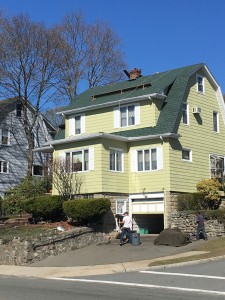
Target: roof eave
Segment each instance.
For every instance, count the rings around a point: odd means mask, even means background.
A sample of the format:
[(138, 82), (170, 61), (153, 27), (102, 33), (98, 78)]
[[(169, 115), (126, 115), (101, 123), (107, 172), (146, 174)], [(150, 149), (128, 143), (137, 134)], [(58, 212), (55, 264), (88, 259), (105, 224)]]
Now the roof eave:
[(51, 147), (56, 145), (67, 144), (73, 142), (77, 142), (92, 139), (101, 138), (105, 138), (113, 140), (128, 142), (134, 141), (145, 140), (161, 139), (162, 140), (165, 138), (173, 138), (177, 139), (181, 136), (179, 134), (171, 133), (157, 134), (153, 135), (149, 135), (134, 137), (129, 137), (121, 136), (114, 134), (99, 132), (100, 133), (82, 135), (78, 137), (78, 136), (69, 137), (69, 138), (52, 141), (45, 146), (41, 148), (36, 148), (40, 149), (40, 153), (42, 148), (46, 150), (48, 145)]
[(117, 100), (106, 103), (99, 104), (78, 108), (57, 112), (57, 114), (66, 115), (83, 112), (91, 110), (94, 110), (106, 107), (109, 107), (120, 104), (132, 103), (133, 102), (140, 101), (148, 99), (154, 99), (163, 100), (168, 96), (158, 93), (153, 93), (151, 94), (147, 94), (145, 95), (128, 98)]

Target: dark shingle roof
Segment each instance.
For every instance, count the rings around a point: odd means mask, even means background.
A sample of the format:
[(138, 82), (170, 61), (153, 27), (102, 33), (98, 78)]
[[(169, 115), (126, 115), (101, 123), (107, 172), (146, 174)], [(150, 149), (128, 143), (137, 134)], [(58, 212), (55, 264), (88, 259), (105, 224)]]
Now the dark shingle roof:
[[(91, 105), (106, 104), (113, 101), (149, 94), (159, 93), (170, 85), (172, 86), (167, 96), (166, 102), (160, 113), (156, 126), (139, 129), (129, 130), (117, 132), (112, 132), (115, 134), (128, 137), (132, 137), (168, 133), (177, 133), (178, 125), (180, 120), (179, 116), (180, 110), (189, 77), (205, 65), (204, 63), (198, 64), (154, 74), (149, 76), (142, 76), (137, 79), (120, 82), (99, 87), (95, 87), (87, 90), (74, 99), (66, 109), (66, 110), (79, 109), (93, 106)], [(61, 139), (63, 133), (58, 134)], [(143, 89), (143, 85), (146, 87)]]

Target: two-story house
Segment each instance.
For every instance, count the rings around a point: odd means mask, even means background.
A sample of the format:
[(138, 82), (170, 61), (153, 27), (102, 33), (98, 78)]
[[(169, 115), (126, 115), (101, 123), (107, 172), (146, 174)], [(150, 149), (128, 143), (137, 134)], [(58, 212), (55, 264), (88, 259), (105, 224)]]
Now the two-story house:
[(110, 198), (112, 202), (112, 210), (114, 214), (123, 212), (128, 209), (134, 221), (134, 229), (143, 228), (148, 228), (150, 233), (158, 233), (165, 227), (169, 226), (169, 215), (173, 208), (177, 193), (196, 192), (196, 183), (202, 179), (209, 178), (218, 178), (222, 180), (224, 169), (225, 143), (225, 112), (224, 103), (220, 87), (204, 63), (194, 65), (146, 76), (142, 76), (139, 69), (135, 69), (130, 72), (128, 80), (104, 86), (88, 89), (71, 101), (70, 105), (61, 112), (65, 119), (65, 127), (58, 132), (54, 141), (47, 145), (52, 148), (54, 158), (70, 158), (73, 164), (79, 161), (79, 169), (74, 170), (84, 178), (84, 183), (82, 187), (82, 194), (91, 197), (102, 195)]
[[(28, 143), (25, 134), (22, 122), (22, 117), (21, 102), (16, 98), (12, 98), (6, 100), (0, 101), (0, 196), (4, 196), (6, 191), (20, 183), (23, 178), (27, 175), (28, 165), (27, 161), (28, 147)], [(38, 119), (33, 129), (33, 137), (34, 147), (41, 147), (41, 145), (52, 140), (56, 132), (56, 130), (46, 118), (39, 114)], [(43, 166), (48, 154), (44, 154), (39, 152), (34, 152), (33, 168), (32, 172), (33, 176), (43, 176)], [(28, 116), (31, 123), (32, 121), (32, 114), (34, 113), (34, 109), (30, 103), (28, 111)]]

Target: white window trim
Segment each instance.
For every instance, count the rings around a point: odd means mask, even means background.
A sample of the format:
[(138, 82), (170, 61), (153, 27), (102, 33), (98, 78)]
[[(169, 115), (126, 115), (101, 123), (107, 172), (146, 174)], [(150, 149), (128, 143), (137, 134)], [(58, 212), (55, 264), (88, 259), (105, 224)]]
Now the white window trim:
[(225, 157), (222, 155), (214, 154), (210, 153), (212, 154), (209, 154), (209, 178), (219, 178), (217, 177), (212, 177), (211, 170), (212, 170), (211, 165), (211, 157), (215, 158), (216, 159), (221, 158), (219, 159), (223, 159), (224, 163), (224, 165), (223, 176), (225, 173)]
[[(118, 106), (114, 108), (114, 128), (123, 128), (132, 127), (140, 124), (140, 103), (131, 103), (133, 104), (128, 104), (120, 106)], [(128, 124), (125, 126), (121, 126), (121, 116), (120, 109), (124, 107), (128, 108), (128, 106), (134, 106), (134, 116), (135, 120), (134, 125), (128, 125)]]
[[(130, 151), (131, 165), (131, 172), (143, 173), (150, 172), (156, 172), (162, 170), (163, 170), (163, 148), (161, 147), (151, 147), (151, 148), (133, 149)], [(148, 150), (151, 152), (152, 149), (156, 149), (157, 165), (157, 169), (153, 170), (151, 168), (151, 160), (150, 163), (150, 170), (146, 170), (138, 171), (138, 164), (137, 155), (138, 151), (143, 151)]]
[[(183, 125), (188, 126), (189, 126), (189, 104), (185, 102), (182, 102), (182, 121)], [(187, 123), (184, 123), (183, 120), (183, 104), (186, 104), (187, 106), (186, 113), (187, 111)]]
[(7, 164), (7, 172), (2, 172), (2, 168), (0, 165), (0, 174), (9, 174), (9, 162), (5, 161), (6, 160), (2, 160), (1, 159), (0, 164), (3, 162), (6, 162)]
[[(59, 158), (65, 160), (66, 158), (66, 154), (70, 153), (70, 158), (72, 162), (72, 153), (77, 152), (82, 152), (82, 169), (81, 171), (73, 172), (74, 173), (88, 172), (94, 170), (94, 148), (92, 147), (89, 148), (73, 149), (69, 151), (62, 152), (59, 154)], [(84, 151), (87, 150), (88, 150), (88, 160), (89, 158), (88, 165), (88, 170), (84, 170), (83, 168), (84, 164)]]
[[(127, 200), (125, 199), (117, 199), (116, 202), (116, 214), (123, 214), (126, 210)], [(122, 213), (120, 212), (118, 212), (118, 202), (122, 202), (121, 203), (123, 202), (123, 206), (122, 211), (123, 209)]]
[[(69, 129), (68, 133), (69, 131), (69, 136), (75, 136), (75, 135), (77, 136), (82, 134), (85, 133), (85, 114), (77, 114), (79, 115), (74, 115), (69, 117), (68, 122)], [(81, 122), (81, 133), (77, 134), (76, 135), (75, 122), (75, 117), (81, 117), (80, 124)]]
[(182, 152), (184, 151), (188, 151), (189, 153), (189, 159), (185, 159), (181, 157), (182, 159), (182, 161), (187, 162), (192, 162), (192, 150), (190, 149), (184, 148), (183, 147)]
[[(197, 74), (196, 75), (196, 89), (197, 93), (201, 94), (205, 94), (205, 87), (204, 76)], [(198, 78), (201, 78), (202, 80), (203, 91), (199, 91), (198, 86)]]
[(10, 144), (10, 131), (7, 127), (8, 133), (8, 143), (6, 144), (2, 144), (2, 130), (4, 129), (0, 129), (0, 145), (7, 146), (11, 145)]
[[(111, 148), (110, 146), (109, 151), (109, 168), (110, 172), (123, 173), (124, 171), (124, 154), (123, 149), (115, 148)], [(121, 169), (122, 169), (121, 171), (115, 170), (111, 170), (110, 167), (110, 152), (111, 150), (119, 152), (121, 152), (122, 156), (121, 154)]]
[[(219, 133), (219, 113), (217, 111), (213, 111), (213, 132), (215, 133)], [(216, 115), (217, 129), (217, 131), (214, 130), (214, 112)]]

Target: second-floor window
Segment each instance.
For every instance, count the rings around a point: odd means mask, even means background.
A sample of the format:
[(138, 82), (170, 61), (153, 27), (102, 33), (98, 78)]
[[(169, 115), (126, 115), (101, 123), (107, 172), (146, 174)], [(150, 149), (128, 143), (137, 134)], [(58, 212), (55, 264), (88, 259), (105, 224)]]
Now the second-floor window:
[(184, 124), (188, 125), (189, 123), (189, 105), (186, 103), (182, 103), (182, 120), (183, 124)]
[(8, 173), (8, 162), (4, 161), (0, 161), (0, 173)]
[(132, 126), (140, 124), (140, 105), (137, 103), (135, 104), (125, 106), (117, 107), (114, 108), (114, 128), (116, 128)]
[(0, 137), (1, 135), (0, 143), (3, 145), (9, 145), (10, 143), (10, 133), (8, 129), (3, 128), (3, 129), (0, 130)]
[(154, 148), (136, 150), (131, 150), (130, 156), (131, 158), (131, 172), (153, 171), (162, 170), (163, 168), (163, 152), (162, 147), (158, 147)]
[(112, 171), (116, 171), (121, 172), (123, 168), (123, 154), (122, 150), (116, 149), (110, 149), (110, 170)]
[(81, 134), (85, 132), (85, 116), (83, 115), (77, 115), (69, 118), (69, 136), (73, 135), (77, 135)]
[(203, 76), (199, 75), (198, 76), (197, 74), (196, 79), (197, 83), (196, 81), (197, 87), (197, 92), (202, 93), (204, 93), (204, 80)]
[(215, 132), (219, 132), (219, 126), (218, 117), (218, 113), (214, 111), (213, 114), (213, 131)]

